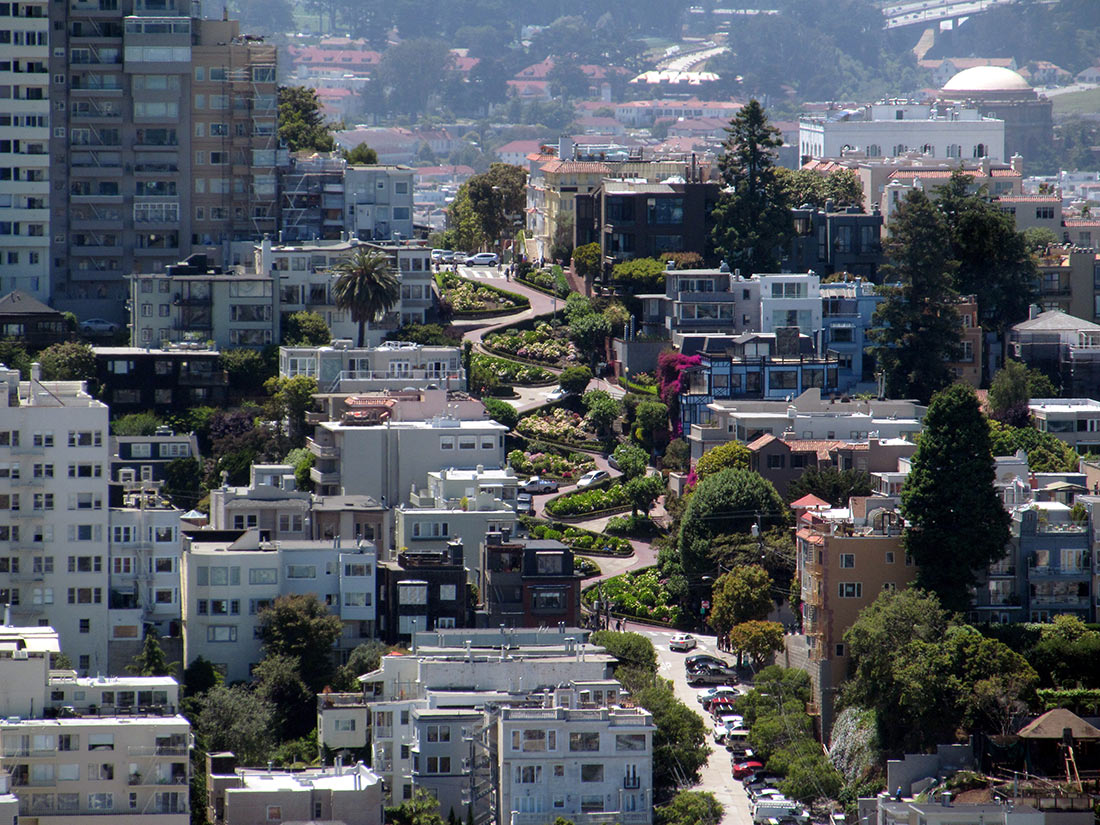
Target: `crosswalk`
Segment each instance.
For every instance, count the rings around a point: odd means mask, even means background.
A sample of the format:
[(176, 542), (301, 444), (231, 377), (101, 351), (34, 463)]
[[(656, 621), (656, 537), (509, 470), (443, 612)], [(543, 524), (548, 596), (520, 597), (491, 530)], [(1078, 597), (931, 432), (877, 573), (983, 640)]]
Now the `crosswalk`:
[(505, 281), (506, 279), (503, 269), (498, 273), (495, 267), (487, 267), (481, 266), (475, 267), (459, 265), (459, 274), (464, 277), (475, 280), (498, 281)]

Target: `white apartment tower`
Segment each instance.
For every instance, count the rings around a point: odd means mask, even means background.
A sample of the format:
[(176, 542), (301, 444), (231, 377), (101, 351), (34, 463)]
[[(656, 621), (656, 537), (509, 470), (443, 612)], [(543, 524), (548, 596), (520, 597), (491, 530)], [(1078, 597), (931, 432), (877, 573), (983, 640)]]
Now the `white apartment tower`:
[(55, 628), (76, 668), (85, 674), (108, 671), (108, 512), (106, 481), (108, 457), (108, 407), (88, 394), (83, 382), (20, 381), (17, 371), (0, 370), (0, 604), (10, 604), (12, 618), (25, 625), (49, 625)]
[(46, 0), (0, 4), (0, 163), (0, 294), (18, 289), (45, 301), (49, 296), (49, 157), (47, 151), (50, 136), (49, 83), (48, 6)]

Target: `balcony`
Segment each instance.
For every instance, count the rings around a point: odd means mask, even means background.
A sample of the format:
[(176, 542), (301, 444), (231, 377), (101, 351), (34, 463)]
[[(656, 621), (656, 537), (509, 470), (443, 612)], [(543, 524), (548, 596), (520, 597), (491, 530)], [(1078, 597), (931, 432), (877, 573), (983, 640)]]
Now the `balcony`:
[(315, 467), (310, 469), (310, 478), (316, 484), (330, 485), (339, 483), (341, 475), (339, 471), (332, 471), (322, 472)]
[(225, 386), (229, 383), (228, 372), (221, 370), (215, 370), (207, 372), (181, 372), (178, 379), (180, 384), (184, 386)]
[(623, 780), (623, 789), (634, 790), (641, 787), (641, 778), (638, 776), (626, 776)]
[(311, 453), (316, 457), (338, 459), (340, 455), (339, 447), (322, 445), (311, 438), (307, 438), (307, 447)]
[(1029, 565), (1028, 570), (1028, 579), (1041, 578), (1086, 579), (1090, 578), (1092, 572), (1090, 566), (1070, 567), (1058, 567), (1042, 565)]

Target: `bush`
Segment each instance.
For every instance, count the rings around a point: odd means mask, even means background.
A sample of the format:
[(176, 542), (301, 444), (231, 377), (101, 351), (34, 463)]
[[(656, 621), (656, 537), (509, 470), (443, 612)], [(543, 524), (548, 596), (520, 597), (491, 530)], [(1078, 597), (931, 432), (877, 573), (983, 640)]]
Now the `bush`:
[(555, 365), (568, 366), (581, 360), (580, 352), (575, 344), (568, 340), (565, 328), (555, 329), (549, 322), (539, 322), (533, 330), (505, 330), (486, 336), (483, 343), (490, 349), (529, 360)]
[[(603, 597), (611, 602), (611, 608), (614, 612), (650, 620), (678, 623), (683, 615), (676, 599), (667, 589), (656, 567), (650, 567), (605, 579), (602, 583)], [(595, 586), (584, 591), (582, 599), (590, 605), (597, 597), (598, 591)]]
[(582, 528), (555, 523), (549, 523), (528, 517), (522, 517), (521, 521), (532, 538), (561, 541), (578, 552), (588, 552), (606, 555), (628, 556), (633, 554), (633, 548), (628, 541)]
[(564, 389), (572, 394), (579, 395), (583, 393), (592, 379), (593, 375), (591, 370), (586, 366), (572, 366), (564, 368), (559, 377), (559, 385)]
[(484, 284), (480, 284), (452, 273), (447, 272), (437, 275), (443, 299), (457, 312), (489, 312), (508, 309), (521, 309), (529, 306), (529, 301), (526, 297)]
[(585, 453), (569, 453), (562, 455), (549, 448), (542, 448), (535, 444), (527, 451), (517, 449), (508, 453), (508, 464), (520, 475), (533, 475), (561, 479), (574, 479), (595, 468), (595, 460)]
[(510, 404), (504, 401), (492, 398), (485, 398), (482, 402), (490, 416), (493, 420), (506, 426), (510, 430), (514, 429), (519, 419), (518, 411)]
[(517, 362), (478, 353), (474, 353), (471, 357), (472, 368), (490, 372), (500, 382), (507, 384), (528, 386), (532, 385), (549, 384), (554, 380), (554, 374), (538, 366), (522, 364)]

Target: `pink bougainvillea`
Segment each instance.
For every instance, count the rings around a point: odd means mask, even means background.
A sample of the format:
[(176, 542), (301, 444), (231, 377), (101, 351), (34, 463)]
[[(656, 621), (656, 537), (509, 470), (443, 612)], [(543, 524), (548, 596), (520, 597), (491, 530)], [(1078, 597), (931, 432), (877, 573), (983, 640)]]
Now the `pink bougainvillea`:
[(703, 359), (698, 355), (688, 356), (678, 352), (667, 351), (659, 355), (657, 368), (658, 390), (659, 397), (669, 407), (671, 420), (673, 423), (676, 436), (682, 435), (682, 425), (680, 421), (679, 406), (679, 397), (682, 387), (682, 378), (684, 370), (700, 365)]

